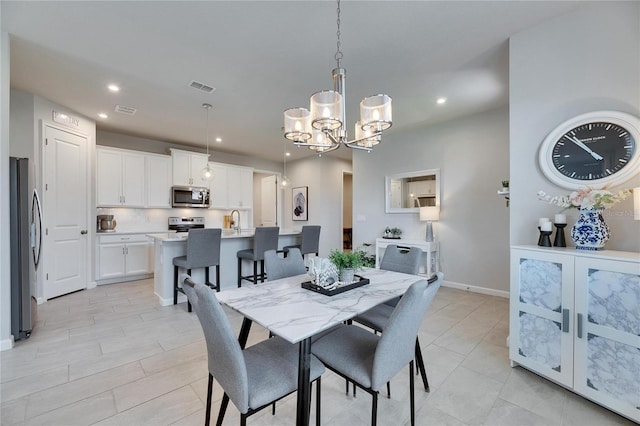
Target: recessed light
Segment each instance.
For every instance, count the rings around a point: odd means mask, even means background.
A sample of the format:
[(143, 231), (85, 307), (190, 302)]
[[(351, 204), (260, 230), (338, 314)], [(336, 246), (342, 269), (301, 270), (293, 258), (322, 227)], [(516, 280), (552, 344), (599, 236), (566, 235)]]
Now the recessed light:
[(285, 154), (287, 157), (291, 155), (290, 152), (286, 152)]
[(115, 92), (119, 92), (120, 90), (119, 86), (118, 86), (114, 84), (109, 84), (107, 87), (110, 91)]
[(446, 103), (447, 99), (448, 98), (441, 97), (437, 99), (437, 104), (442, 104)]
[(107, 119), (108, 117), (108, 115), (104, 113), (99, 113), (98, 116), (103, 119)]
[(219, 143), (223, 142), (222, 141), (222, 138), (218, 137), (216, 137), (215, 141)]

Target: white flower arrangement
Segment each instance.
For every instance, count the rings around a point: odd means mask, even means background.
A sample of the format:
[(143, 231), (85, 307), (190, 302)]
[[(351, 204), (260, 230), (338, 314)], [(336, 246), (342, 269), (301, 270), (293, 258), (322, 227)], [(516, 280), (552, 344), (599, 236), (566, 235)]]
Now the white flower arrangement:
[(614, 193), (606, 189), (593, 189), (587, 188), (573, 192), (566, 196), (553, 196), (548, 195), (543, 191), (538, 191), (537, 195), (539, 199), (556, 205), (563, 208), (563, 210), (570, 208), (575, 208), (597, 210), (606, 209), (623, 200), (631, 194), (631, 190), (627, 189)]

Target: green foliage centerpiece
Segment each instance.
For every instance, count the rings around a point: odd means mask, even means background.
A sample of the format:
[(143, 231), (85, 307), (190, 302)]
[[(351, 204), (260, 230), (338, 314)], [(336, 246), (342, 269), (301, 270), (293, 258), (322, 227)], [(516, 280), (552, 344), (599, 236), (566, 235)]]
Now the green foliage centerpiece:
[(329, 253), (329, 260), (335, 265), (338, 270), (341, 283), (348, 284), (354, 282), (354, 277), (355, 271), (362, 268), (365, 262), (364, 256), (367, 254), (364, 251), (358, 250), (351, 252), (344, 252), (334, 249)]

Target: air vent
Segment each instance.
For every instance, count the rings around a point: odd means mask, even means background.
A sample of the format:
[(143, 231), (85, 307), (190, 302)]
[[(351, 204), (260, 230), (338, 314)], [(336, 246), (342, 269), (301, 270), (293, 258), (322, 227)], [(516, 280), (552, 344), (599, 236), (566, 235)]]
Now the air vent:
[(116, 105), (115, 108), (115, 112), (128, 115), (133, 115), (137, 112), (136, 108), (120, 105)]
[(212, 93), (216, 90), (215, 87), (213, 87), (204, 83), (199, 82), (194, 80), (193, 80), (189, 83), (189, 87), (208, 93)]

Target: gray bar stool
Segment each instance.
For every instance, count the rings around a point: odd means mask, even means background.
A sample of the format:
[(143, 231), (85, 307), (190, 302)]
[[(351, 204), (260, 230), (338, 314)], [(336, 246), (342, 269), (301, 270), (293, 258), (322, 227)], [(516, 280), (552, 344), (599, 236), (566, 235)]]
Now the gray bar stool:
[[(279, 227), (257, 227), (253, 239), (253, 248), (237, 251), (238, 264), (237, 285), (239, 289), (243, 279), (257, 284), (259, 278), (261, 283), (265, 281), (264, 264), (264, 253), (268, 250), (277, 250), (278, 243)], [(253, 275), (242, 276), (242, 260), (245, 259), (253, 261)], [(260, 276), (257, 272), (257, 262), (260, 261)]]
[(318, 256), (319, 250), (319, 239), (321, 228), (322, 226), (308, 225), (302, 227), (301, 236), (301, 244), (295, 245), (285, 246), (283, 249), (284, 257), (287, 257), (289, 250), (293, 248), (299, 248), (302, 255), (304, 259), (305, 254), (315, 253), (316, 256)]
[[(221, 229), (190, 229), (188, 234), (187, 245), (187, 255), (173, 258), (174, 272), (174, 305), (177, 304), (178, 294), (178, 290), (184, 294), (183, 289), (178, 286), (178, 278), (179, 268), (187, 269), (187, 273), (191, 275), (191, 270), (195, 268), (205, 268), (205, 284), (219, 292), (220, 290), (220, 257), (221, 235)], [(216, 280), (214, 286), (209, 280), (209, 266), (216, 266)], [(191, 312), (191, 305), (188, 301), (188, 312)]]

